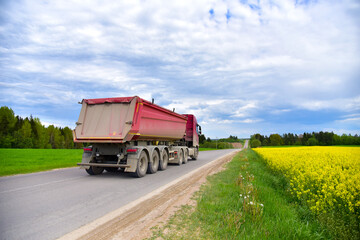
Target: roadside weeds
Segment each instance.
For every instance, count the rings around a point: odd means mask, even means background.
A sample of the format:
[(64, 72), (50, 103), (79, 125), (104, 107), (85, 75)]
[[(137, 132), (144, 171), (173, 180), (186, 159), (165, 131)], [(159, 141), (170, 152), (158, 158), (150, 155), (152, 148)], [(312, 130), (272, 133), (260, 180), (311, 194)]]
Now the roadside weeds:
[(153, 234), (148, 239), (271, 239), (329, 239), (333, 238), (309, 213), (291, 199), (286, 192), (287, 185), (283, 178), (270, 172), (262, 160), (251, 150), (245, 150), (236, 155), (232, 161), (228, 163), (225, 170), (209, 177), (208, 180), (194, 196), (195, 204), (184, 205), (164, 224), (160, 224), (152, 228)]

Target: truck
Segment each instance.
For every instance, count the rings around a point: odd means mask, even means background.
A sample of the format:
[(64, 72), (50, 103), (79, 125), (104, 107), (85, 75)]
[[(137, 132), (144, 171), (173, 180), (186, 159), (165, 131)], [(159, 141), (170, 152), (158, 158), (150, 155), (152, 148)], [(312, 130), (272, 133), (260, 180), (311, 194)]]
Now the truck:
[(201, 128), (197, 122), (196, 117), (191, 114), (179, 114), (175, 112), (154, 104), (154, 98), (151, 102), (136, 96), (131, 97), (100, 98), (94, 99), (83, 99), (80, 103), (82, 105), (79, 117), (73, 132), (73, 138), (75, 143), (87, 143), (88, 147), (84, 147), (81, 163), (77, 163), (81, 168), (85, 169), (88, 174), (95, 175), (101, 174), (105, 170), (109, 172), (121, 171), (128, 172), (139, 178), (144, 177), (147, 173), (152, 174), (166, 169), (169, 163), (174, 163), (178, 165), (186, 164), (189, 158), (196, 160), (199, 153), (199, 134), (201, 134)]

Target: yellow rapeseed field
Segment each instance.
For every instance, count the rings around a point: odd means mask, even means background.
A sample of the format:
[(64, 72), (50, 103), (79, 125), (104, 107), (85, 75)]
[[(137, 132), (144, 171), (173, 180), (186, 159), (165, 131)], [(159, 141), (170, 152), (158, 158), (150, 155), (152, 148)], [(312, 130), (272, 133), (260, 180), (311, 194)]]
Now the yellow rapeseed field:
[(360, 219), (360, 147), (306, 147), (284, 148), (265, 148), (253, 149), (263, 157), (266, 162), (271, 168), (284, 174), (290, 183), (290, 189), (291, 193), (304, 203), (316, 214), (331, 212), (341, 213), (343, 215), (355, 215), (358, 220)]

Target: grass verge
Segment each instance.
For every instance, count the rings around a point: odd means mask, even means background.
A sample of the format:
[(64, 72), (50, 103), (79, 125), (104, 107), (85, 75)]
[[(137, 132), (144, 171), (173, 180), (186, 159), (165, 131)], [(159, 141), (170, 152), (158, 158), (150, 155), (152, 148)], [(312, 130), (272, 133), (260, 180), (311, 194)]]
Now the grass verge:
[(83, 151), (82, 149), (0, 149), (0, 155), (2, 156), (0, 160), (0, 176), (4, 176), (8, 175), (29, 173), (42, 171), (54, 169), (58, 168), (75, 167), (77, 162), (81, 162), (82, 155)]
[(211, 148), (199, 148), (199, 151), (210, 151), (215, 150), (219, 150), (221, 149)]
[(250, 149), (241, 152), (226, 166), (226, 170), (209, 177), (207, 182), (195, 196), (196, 206), (184, 205), (164, 226), (153, 228), (153, 235), (148, 239), (332, 239), (331, 235), (314, 219), (309, 211), (296, 203), (285, 190), (288, 186), (285, 178), (270, 171), (261, 158)]
[(199, 151), (205, 151), (220, 150), (232, 149), (234, 148), (221, 148), (223, 149), (217, 148), (199, 148)]

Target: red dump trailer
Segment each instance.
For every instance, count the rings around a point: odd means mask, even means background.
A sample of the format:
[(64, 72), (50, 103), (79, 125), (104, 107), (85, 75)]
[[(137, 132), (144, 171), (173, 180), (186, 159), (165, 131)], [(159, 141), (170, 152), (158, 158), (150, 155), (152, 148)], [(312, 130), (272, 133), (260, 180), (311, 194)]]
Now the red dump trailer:
[(198, 156), (199, 140), (199, 134), (201, 134), (201, 128), (197, 123), (195, 116), (188, 114), (182, 115), (169, 110), (136, 96), (133, 97), (102, 98), (100, 99), (83, 99), (81, 103), (82, 107), (76, 127), (73, 132), (74, 142), (81, 142), (90, 143), (92, 146), (84, 148), (82, 160), (78, 165), (85, 169), (91, 175), (101, 174), (104, 170), (111, 171), (118, 171), (120, 168), (126, 172), (132, 172), (137, 177), (143, 177), (147, 173), (155, 173), (159, 170), (165, 170), (169, 162), (180, 165), (187, 162), (189, 157), (195, 160)]

